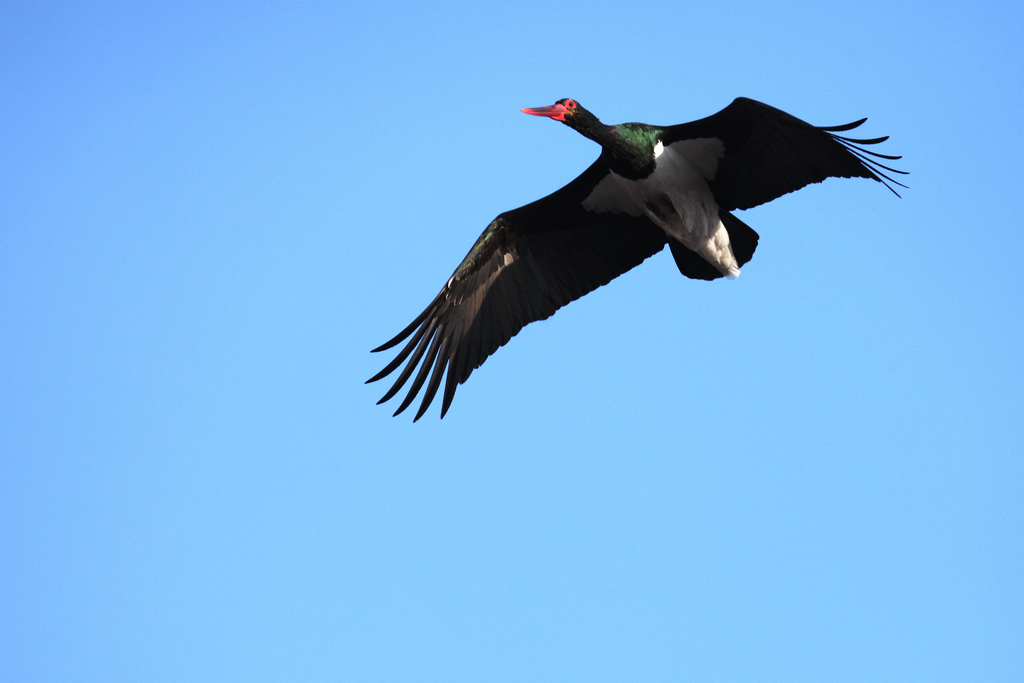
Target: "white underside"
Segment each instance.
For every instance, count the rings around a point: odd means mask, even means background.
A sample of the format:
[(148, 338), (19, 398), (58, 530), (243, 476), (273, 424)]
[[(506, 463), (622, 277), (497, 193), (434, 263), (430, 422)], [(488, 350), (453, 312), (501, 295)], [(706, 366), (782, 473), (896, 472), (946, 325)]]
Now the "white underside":
[(659, 140), (655, 148), (655, 171), (645, 179), (633, 182), (612, 172), (598, 184), (582, 204), (585, 209), (596, 212), (624, 212), (634, 216), (645, 215), (667, 234), (698, 254), (727, 277), (734, 278), (741, 273), (731, 248), (729, 234), (719, 217), (719, 208), (707, 184), (714, 177), (719, 160), (725, 151), (719, 139), (698, 139), (678, 142), (665, 148)]

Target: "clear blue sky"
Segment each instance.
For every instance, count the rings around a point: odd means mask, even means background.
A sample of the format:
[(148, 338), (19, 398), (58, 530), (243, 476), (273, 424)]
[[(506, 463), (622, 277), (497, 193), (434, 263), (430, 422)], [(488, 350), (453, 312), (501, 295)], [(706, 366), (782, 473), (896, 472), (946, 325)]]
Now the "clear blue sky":
[[(1024, 170), (1024, 6), (1020, 3), (884, 3), (376, 3), (3, 3), (0, 25), (0, 678), (11, 681), (787, 681), (1019, 681), (1024, 679)], [(520, 334), (471, 377), (442, 422), (436, 404), (418, 424), (375, 403), (386, 387), (362, 384), (389, 358), (368, 354), (422, 311), (493, 216), (554, 191), (591, 163), (598, 147), (565, 127), (518, 111), (573, 96), (607, 122), (673, 124), (709, 115), (743, 94), (824, 126), (869, 116), (865, 136), (892, 135), (882, 152), (903, 154), (910, 187), (900, 200), (875, 182), (831, 180), (741, 214), (763, 239), (738, 281), (695, 282), (680, 276), (667, 252)]]

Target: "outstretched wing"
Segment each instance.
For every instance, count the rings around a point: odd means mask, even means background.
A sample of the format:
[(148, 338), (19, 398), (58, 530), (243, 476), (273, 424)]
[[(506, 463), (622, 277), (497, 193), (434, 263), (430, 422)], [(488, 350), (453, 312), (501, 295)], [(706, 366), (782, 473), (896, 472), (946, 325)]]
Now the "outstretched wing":
[(417, 369), (416, 375), (395, 416), (407, 409), (426, 381), (426, 389), (415, 420), (419, 419), (433, 400), (447, 368), (441, 415), (447, 412), (457, 387), (492, 354), (527, 324), (550, 317), (557, 309), (619, 276), (663, 248), (666, 242), (665, 233), (646, 218), (608, 212), (590, 212), (581, 204), (608, 170), (602, 157), (572, 182), (550, 196), (500, 215), (491, 222), (435, 299), (407, 328), (374, 352), (390, 349), (408, 338), (407, 344), (385, 368), (367, 382), (377, 381), (405, 364), (394, 384), (378, 403), (386, 401), (398, 393)]
[(864, 149), (861, 145), (874, 145), (887, 140), (888, 136), (870, 139), (854, 139), (836, 135), (860, 126), (866, 119), (836, 127), (815, 127), (784, 112), (754, 100), (738, 98), (723, 110), (707, 118), (666, 128), (661, 139), (666, 146), (690, 140), (718, 140), (722, 145), (709, 145), (717, 157), (717, 167), (708, 183), (720, 207), (728, 211), (751, 208), (829, 177), (862, 177), (877, 180), (896, 193), (890, 183), (906, 187), (884, 173), (906, 174), (882, 164), (874, 159), (896, 160), (902, 157), (881, 154)]

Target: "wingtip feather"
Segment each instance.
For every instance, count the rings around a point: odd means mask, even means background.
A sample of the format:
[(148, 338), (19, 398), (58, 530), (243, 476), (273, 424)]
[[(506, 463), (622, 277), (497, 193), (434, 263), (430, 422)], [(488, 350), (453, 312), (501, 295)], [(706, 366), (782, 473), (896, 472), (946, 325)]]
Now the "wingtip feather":
[(837, 126), (823, 127), (819, 127), (819, 130), (827, 132), (844, 132), (858, 127), (867, 121), (867, 116), (861, 119), (850, 123)]

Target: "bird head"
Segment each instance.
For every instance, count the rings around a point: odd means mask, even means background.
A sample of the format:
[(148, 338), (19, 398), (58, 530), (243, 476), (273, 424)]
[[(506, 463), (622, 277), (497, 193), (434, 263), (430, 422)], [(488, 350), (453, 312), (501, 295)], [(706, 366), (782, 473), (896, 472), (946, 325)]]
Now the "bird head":
[(537, 108), (525, 108), (521, 110), (525, 113), (537, 116), (545, 116), (564, 123), (583, 135), (602, 144), (606, 142), (605, 138), (609, 127), (601, 123), (594, 115), (573, 99), (566, 98), (557, 101), (554, 105)]
[(570, 121), (576, 116), (579, 111), (586, 111), (571, 98), (566, 98), (557, 101), (554, 105), (536, 108), (524, 108), (520, 110), (525, 113), (537, 116), (546, 116), (551, 118), (571, 125)]

